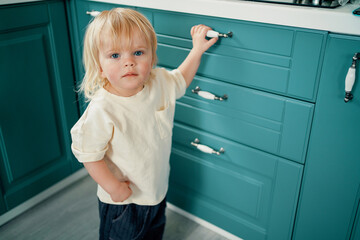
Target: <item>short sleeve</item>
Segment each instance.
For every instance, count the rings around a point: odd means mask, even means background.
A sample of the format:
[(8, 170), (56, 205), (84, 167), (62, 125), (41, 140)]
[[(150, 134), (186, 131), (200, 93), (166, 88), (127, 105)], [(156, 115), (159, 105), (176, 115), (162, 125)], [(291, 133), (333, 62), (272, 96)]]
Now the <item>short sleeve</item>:
[(72, 142), (71, 148), (73, 153), (79, 162), (91, 162), (98, 161), (104, 158), (106, 152), (108, 148), (108, 144), (112, 137), (113, 131), (113, 125), (111, 121), (103, 111), (99, 108), (90, 103), (88, 107), (82, 116), (79, 120), (73, 127), (70, 132), (71, 132)]
[(182, 97), (185, 93), (186, 89), (186, 82), (182, 74), (179, 69), (175, 69), (171, 71), (170, 70), (170, 75), (171, 75), (174, 81), (175, 85), (176, 99), (178, 99)]
[[(175, 94), (175, 98), (178, 99), (182, 97), (185, 93), (186, 89), (186, 82), (183, 76), (180, 71), (181, 70), (176, 69), (169, 71), (164, 68), (157, 68), (156, 71), (157, 77), (160, 77), (159, 81), (160, 80), (167, 90), (172, 92)], [(164, 82), (161, 81), (164, 80)]]

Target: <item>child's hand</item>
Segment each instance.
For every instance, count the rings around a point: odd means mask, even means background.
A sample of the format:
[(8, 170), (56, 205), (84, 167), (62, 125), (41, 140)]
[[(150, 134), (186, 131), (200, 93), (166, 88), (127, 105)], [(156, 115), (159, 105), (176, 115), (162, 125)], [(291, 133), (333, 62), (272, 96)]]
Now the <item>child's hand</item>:
[(209, 40), (206, 39), (207, 30), (211, 30), (211, 28), (207, 26), (203, 25), (197, 25), (192, 27), (191, 31), (191, 35), (193, 40), (193, 47), (187, 57), (178, 68), (182, 74), (184, 78), (186, 83), (186, 87), (188, 87), (192, 81), (198, 69), (203, 53), (207, 50), (214, 44), (215, 44), (218, 38), (213, 38)]
[(128, 181), (124, 181), (126, 182), (119, 182), (119, 186), (112, 192), (110, 194), (111, 199), (115, 202), (122, 202), (129, 198), (132, 194), (132, 191), (130, 187), (129, 188), (130, 182)]
[(206, 39), (206, 37), (207, 31), (211, 30), (211, 28), (207, 26), (201, 24), (199, 25), (193, 26), (191, 30), (191, 34), (193, 41), (193, 48), (192, 50), (201, 54), (202, 54), (207, 50), (214, 44), (215, 44), (218, 39), (219, 38), (213, 38), (209, 40)]

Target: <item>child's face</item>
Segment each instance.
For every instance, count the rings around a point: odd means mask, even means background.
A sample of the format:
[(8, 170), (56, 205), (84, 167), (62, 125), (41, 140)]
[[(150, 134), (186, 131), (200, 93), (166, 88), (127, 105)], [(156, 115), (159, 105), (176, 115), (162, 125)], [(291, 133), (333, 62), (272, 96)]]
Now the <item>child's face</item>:
[(151, 48), (147, 43), (144, 37), (141, 35), (139, 31), (135, 31), (132, 37), (130, 47), (125, 40), (124, 42), (120, 36), (119, 43), (117, 47), (113, 47), (113, 42), (109, 34), (105, 31), (101, 39), (101, 45), (99, 53), (99, 57), (101, 68), (101, 76), (107, 79), (109, 83), (104, 87), (110, 92), (116, 95), (127, 97), (132, 96), (142, 90), (145, 82), (149, 79), (152, 66), (152, 52)]

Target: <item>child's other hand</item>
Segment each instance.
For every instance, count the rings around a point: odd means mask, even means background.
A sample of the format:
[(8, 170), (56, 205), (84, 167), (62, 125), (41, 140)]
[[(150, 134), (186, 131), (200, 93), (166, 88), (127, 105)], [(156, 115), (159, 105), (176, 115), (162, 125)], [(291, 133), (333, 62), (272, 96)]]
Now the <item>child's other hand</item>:
[(124, 181), (126, 182), (119, 182), (119, 184), (117, 188), (111, 193), (110, 194), (111, 199), (115, 202), (122, 202), (129, 198), (132, 194), (132, 191), (130, 187), (129, 188), (130, 182), (128, 181)]
[(193, 48), (192, 50), (200, 53), (201, 54), (202, 54), (207, 50), (214, 44), (215, 44), (218, 39), (219, 38), (212, 38), (209, 40), (206, 39), (206, 37), (207, 31), (211, 30), (211, 28), (207, 26), (201, 24), (199, 25), (193, 26), (191, 30), (191, 34), (193, 41)]

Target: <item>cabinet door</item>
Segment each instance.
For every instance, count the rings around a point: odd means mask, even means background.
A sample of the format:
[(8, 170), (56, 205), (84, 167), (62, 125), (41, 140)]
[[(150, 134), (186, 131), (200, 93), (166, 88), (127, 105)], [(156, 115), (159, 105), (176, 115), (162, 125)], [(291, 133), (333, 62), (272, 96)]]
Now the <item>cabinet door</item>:
[[(174, 130), (173, 147), (171, 157), (171, 164), (170, 185), (168, 195), (168, 201), (181, 208), (227, 231), (244, 239), (263, 239), (271, 240), (290, 239), (292, 232), (303, 167), (299, 164), (259, 151), (212, 134), (201, 131), (183, 124), (175, 123)], [(201, 143), (217, 150), (224, 147), (225, 151), (219, 155), (203, 153), (191, 144), (197, 137)]]
[(330, 240), (349, 239), (352, 229), (359, 201), (360, 181), (360, 150), (359, 146), (360, 140), (360, 70), (356, 74), (356, 82), (353, 89), (354, 99), (348, 103), (344, 103), (344, 81), (354, 53), (360, 52), (360, 38), (356, 37), (336, 35), (330, 35), (326, 52), (314, 118), (307, 161), (305, 166), (304, 179), (294, 239), (298, 240), (309, 239), (325, 239)]
[(67, 176), (80, 166), (73, 158), (70, 147), (71, 143), (69, 131), (78, 118), (78, 113), (73, 74), (68, 32), (63, 1), (50, 1), (30, 4), (5, 6), (0, 9), (0, 70), (1, 76), (0, 99), (0, 169), (3, 194), (7, 209), (11, 209), (26, 200)]

